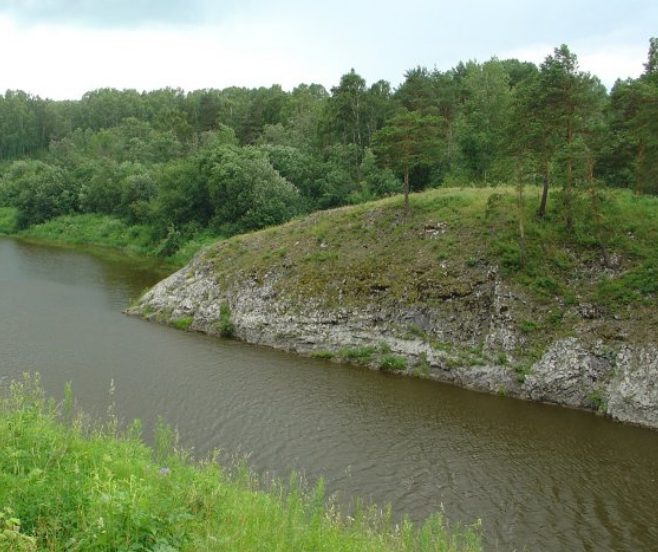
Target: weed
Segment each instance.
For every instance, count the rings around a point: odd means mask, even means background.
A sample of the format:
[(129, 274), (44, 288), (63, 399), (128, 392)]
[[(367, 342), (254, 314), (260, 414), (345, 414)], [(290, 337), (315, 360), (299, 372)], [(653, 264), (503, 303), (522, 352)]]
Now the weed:
[(220, 305), (219, 321), (217, 327), (220, 336), (225, 337), (232, 337), (234, 333), (235, 329), (234, 325), (231, 321), (231, 317), (230, 310), (229, 306), (227, 302), (222, 302)]
[(562, 325), (564, 319), (564, 315), (563, 311), (557, 309), (549, 312), (549, 322), (553, 327), (558, 328)]
[(538, 325), (536, 322), (528, 320), (524, 320), (520, 321), (518, 326), (520, 331), (527, 334), (527, 333), (531, 333), (537, 330), (538, 329)]
[(479, 526), (452, 529), (435, 515), (419, 528), (406, 521), (398, 528), (390, 530), (390, 518), (358, 506), (350, 523), (330, 504), (326, 504), (323, 481), (310, 489), (294, 472), (285, 483), (277, 479), (259, 484), (259, 478), (243, 464), (225, 467), (213, 459), (193, 465), (187, 455), (176, 447), (175, 433), (160, 422), (156, 431), (156, 449), (147, 448), (133, 433), (109, 432), (102, 426), (89, 432), (61, 422), (61, 414), (37, 386), (38, 380), (28, 379), (12, 386), (8, 396), (0, 398), (0, 475), (0, 504), (12, 506), (0, 508), (0, 552), (64, 552), (74, 550), (96, 552), (108, 550), (173, 552), (180, 550), (320, 550), (327, 552), (366, 550), (373, 552), (429, 552), (434, 549), (452, 552), (481, 552)]
[(591, 406), (594, 410), (599, 411), (605, 410), (606, 404), (604, 397), (601, 391), (597, 389), (591, 393), (588, 397)]
[(421, 352), (418, 359), (413, 368), (412, 375), (416, 377), (423, 378), (429, 377), (430, 373), (430, 366), (428, 360), (427, 354), (425, 352)]
[(406, 369), (406, 363), (404, 358), (390, 354), (383, 354), (379, 361), (380, 368), (385, 371), (402, 371)]
[(374, 347), (363, 347), (361, 348), (345, 348), (340, 351), (340, 355), (343, 359), (360, 364), (367, 364), (371, 360), (373, 355), (375, 351)]
[(384, 355), (389, 354), (393, 351), (392, 350), (389, 344), (385, 341), (381, 341), (379, 345), (379, 352)]
[(184, 331), (188, 330), (193, 322), (193, 316), (186, 316), (188, 317), (173, 318), (169, 319), (169, 324), (179, 330), (184, 330)]
[(314, 351), (310, 353), (310, 357), (312, 358), (325, 359), (329, 360), (334, 358), (334, 353), (330, 351), (324, 350), (320, 350), (318, 351)]
[(338, 254), (334, 252), (328, 251), (318, 251), (307, 256), (302, 259), (303, 262), (308, 263), (323, 263), (331, 261), (334, 261), (338, 259)]
[(0, 234), (13, 234), (17, 231), (16, 220), (16, 209), (12, 208), (4, 207), (0, 207)]
[(427, 337), (427, 335), (425, 331), (418, 325), (414, 323), (410, 323), (408, 327), (408, 332), (412, 335), (419, 338), (424, 341), (426, 341)]
[(516, 374), (516, 379), (519, 384), (523, 384), (525, 381), (527, 376), (531, 374), (532, 369), (531, 366), (523, 364), (513, 366), (513, 370)]
[(36, 552), (37, 548), (35, 539), (21, 533), (21, 523), (19, 519), (15, 517), (12, 509), (8, 507), (4, 507), (0, 514), (0, 552)]

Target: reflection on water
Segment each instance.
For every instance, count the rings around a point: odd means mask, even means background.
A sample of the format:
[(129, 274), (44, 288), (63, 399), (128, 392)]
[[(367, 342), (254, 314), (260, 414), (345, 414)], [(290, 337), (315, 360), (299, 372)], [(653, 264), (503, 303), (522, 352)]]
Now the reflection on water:
[[(25, 371), (39, 371), (47, 391), (61, 399), (65, 382), (70, 380), (82, 406), (101, 416), (112, 400), (124, 419), (141, 418), (146, 434), (159, 414), (179, 429), (183, 444), (202, 456), (214, 449), (248, 452), (255, 468), (284, 474), (296, 469), (312, 480), (324, 476), (329, 490), (345, 500), (352, 494), (380, 504), (391, 503), (397, 517), (405, 513), (417, 521), (442, 508), (449, 519), (467, 522), (482, 518), (488, 550), (587, 551), (655, 550), (658, 537), (655, 516), (658, 506), (658, 433), (613, 423), (584, 413), (469, 392), (453, 387), (307, 359), (231, 341), (176, 331), (121, 315), (128, 301), (163, 275), (127, 259), (107, 259), (71, 250), (40, 247), (0, 238), (0, 376), (14, 377)], [(109, 398), (110, 381), (114, 381), (116, 393)]]

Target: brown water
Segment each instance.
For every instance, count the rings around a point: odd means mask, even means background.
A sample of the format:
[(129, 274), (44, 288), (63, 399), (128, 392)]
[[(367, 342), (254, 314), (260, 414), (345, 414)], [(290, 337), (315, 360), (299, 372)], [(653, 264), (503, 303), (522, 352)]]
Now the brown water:
[[(441, 508), (450, 520), (469, 522), (482, 518), (487, 550), (650, 552), (658, 549), (658, 433), (621, 425), (589, 414), (465, 391), (454, 387), (333, 364), (154, 325), (120, 314), (130, 299), (163, 276), (156, 266), (119, 258), (109, 259), (76, 250), (43, 247), (0, 238), (0, 378), (9, 379), (27, 371), (38, 371), (48, 392), (61, 399), (65, 382), (70, 381), (82, 407), (102, 417), (112, 401), (120, 417), (142, 419), (146, 434), (159, 414), (179, 428), (182, 442), (202, 456), (214, 449), (245, 452), (256, 469), (284, 475), (295, 469), (312, 481), (323, 475), (329, 489), (345, 502), (353, 495), (381, 505), (391, 503), (395, 515), (420, 520)], [(109, 397), (112, 379), (117, 390)]]

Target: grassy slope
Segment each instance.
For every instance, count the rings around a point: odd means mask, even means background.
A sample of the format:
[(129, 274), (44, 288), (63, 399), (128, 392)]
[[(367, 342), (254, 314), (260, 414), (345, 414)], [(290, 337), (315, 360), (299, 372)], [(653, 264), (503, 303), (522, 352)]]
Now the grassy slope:
[[(505, 281), (530, 300), (524, 319), (519, 321), (522, 331), (535, 334), (537, 341), (546, 341), (561, 333), (569, 333), (583, 309), (595, 312), (597, 330), (604, 339), (624, 328), (631, 339), (656, 340), (658, 276), (658, 198), (636, 197), (625, 191), (608, 191), (600, 198), (601, 222), (598, 231), (587, 193), (576, 199), (575, 231), (566, 233), (556, 191), (552, 193), (548, 217), (537, 221), (534, 215), (540, 191), (529, 187), (525, 210), (528, 257), (524, 270), (519, 267), (518, 220), (513, 188), (482, 189), (440, 189), (411, 196), (411, 216), (404, 220), (400, 197), (316, 214), (299, 221), (219, 243), (209, 254), (215, 260), (218, 279), (230, 283), (246, 277), (259, 279), (269, 272), (278, 273), (277, 291), (304, 306), (310, 300), (332, 307), (398, 304), (438, 305), (450, 298), (467, 296), (491, 269), (498, 269)], [(612, 264), (610, 268), (603, 267), (600, 243), (591, 236), (601, 235)]]
[(448, 532), (439, 518), (433, 518), (417, 531), (408, 522), (393, 528), (387, 516), (366, 512), (347, 519), (325, 503), (321, 484), (312, 492), (301, 491), (293, 478), (290, 485), (272, 484), (265, 489), (247, 468), (224, 469), (214, 461), (195, 466), (173, 449), (171, 430), (159, 428), (154, 451), (141, 444), (135, 428), (120, 437), (113, 417), (104, 426), (92, 425), (72, 412), (68, 398), (60, 410), (44, 399), (36, 381), (27, 377), (24, 382), (12, 384), (12, 390), (0, 403), (0, 552), (67, 551), (152, 551), (163, 552), (240, 551), (378, 552), (397, 551), (480, 551), (478, 528)]
[[(104, 215), (90, 214), (68, 215), (59, 217), (21, 231), (16, 228), (15, 219), (15, 210), (11, 208), (0, 208), (0, 234), (16, 235), (33, 240), (74, 245), (87, 245), (115, 249), (130, 255), (153, 256), (157, 253), (157, 245), (153, 244), (152, 231), (148, 226), (138, 225), (129, 225), (120, 219)], [(174, 265), (181, 266), (188, 262), (201, 246), (213, 240), (208, 235), (200, 239), (187, 242), (178, 252), (164, 260)]]

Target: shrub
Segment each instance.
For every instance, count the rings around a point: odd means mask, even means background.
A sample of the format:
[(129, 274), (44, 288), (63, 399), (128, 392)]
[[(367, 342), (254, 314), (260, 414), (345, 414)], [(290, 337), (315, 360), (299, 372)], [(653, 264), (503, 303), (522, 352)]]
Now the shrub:
[(406, 369), (406, 363), (404, 358), (400, 357), (390, 354), (384, 354), (380, 359), (380, 369), (387, 371), (402, 371)]
[(35, 539), (20, 533), (21, 524), (20, 520), (13, 515), (14, 513), (10, 508), (6, 507), (0, 513), (0, 552), (37, 552), (36, 543)]
[(18, 161), (12, 164), (0, 183), (0, 203), (17, 208), (16, 217), (16, 225), (20, 229), (43, 222), (60, 215), (67, 214), (77, 210), (79, 190), (69, 180), (64, 170), (39, 161)]
[(228, 303), (222, 302), (220, 306), (220, 316), (218, 325), (218, 329), (221, 337), (232, 337), (234, 333), (235, 329), (234, 325), (231, 321), (230, 309)]
[(365, 364), (370, 361), (375, 351), (374, 347), (365, 347), (361, 348), (348, 348), (341, 350), (341, 355), (344, 359), (361, 364)]
[(529, 333), (533, 332), (538, 329), (538, 326), (536, 322), (527, 320), (522, 320), (519, 324), (519, 329), (524, 333)]
[(322, 350), (319, 351), (314, 351), (310, 354), (311, 358), (316, 358), (329, 360), (333, 358), (335, 354), (330, 351)]
[(193, 321), (193, 316), (187, 316), (189, 317), (172, 318), (169, 323), (177, 329), (182, 330), (188, 330), (191, 325)]

